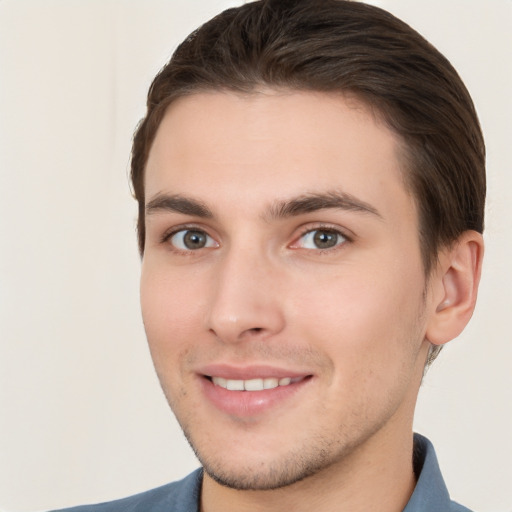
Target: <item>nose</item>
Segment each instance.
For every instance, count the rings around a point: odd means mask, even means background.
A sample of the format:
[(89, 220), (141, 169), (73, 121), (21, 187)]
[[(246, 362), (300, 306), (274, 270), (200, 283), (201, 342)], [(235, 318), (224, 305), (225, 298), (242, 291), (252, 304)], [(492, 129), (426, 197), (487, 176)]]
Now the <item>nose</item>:
[(232, 249), (216, 264), (206, 319), (208, 330), (224, 343), (237, 343), (247, 339), (266, 338), (278, 333), (283, 329), (285, 322), (283, 306), (283, 295), (278, 284), (282, 281), (279, 270), (270, 260), (260, 253), (250, 250), (238, 250)]

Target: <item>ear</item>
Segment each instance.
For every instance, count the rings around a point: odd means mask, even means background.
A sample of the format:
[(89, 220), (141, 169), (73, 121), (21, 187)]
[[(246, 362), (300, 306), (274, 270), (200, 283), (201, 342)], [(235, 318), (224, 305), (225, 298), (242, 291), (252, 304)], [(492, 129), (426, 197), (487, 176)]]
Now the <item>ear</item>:
[(484, 247), (482, 235), (474, 231), (465, 231), (457, 241), (439, 254), (437, 269), (433, 272), (431, 285), (433, 302), (431, 315), (427, 325), (426, 339), (435, 345), (442, 345), (456, 337), (461, 333), (469, 321), (473, 313), (476, 301), (481, 272)]

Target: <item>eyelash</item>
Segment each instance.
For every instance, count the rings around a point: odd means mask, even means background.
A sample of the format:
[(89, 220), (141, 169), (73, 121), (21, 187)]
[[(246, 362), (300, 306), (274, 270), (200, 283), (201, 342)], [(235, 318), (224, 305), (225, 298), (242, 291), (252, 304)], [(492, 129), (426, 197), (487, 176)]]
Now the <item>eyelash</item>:
[[(324, 232), (334, 234), (342, 238), (344, 240), (338, 242), (332, 247), (327, 248), (305, 249), (306, 250), (321, 254), (333, 253), (334, 252), (341, 249), (344, 245), (353, 241), (353, 237), (349, 236), (343, 231), (336, 227), (329, 225), (322, 225), (324, 224), (311, 227), (306, 227), (295, 240), (292, 245), (292, 246), (297, 245), (299, 241), (309, 233), (320, 232)], [(299, 249), (302, 247), (296, 247)]]
[[(331, 253), (341, 249), (344, 245), (353, 241), (352, 237), (347, 235), (344, 231), (329, 225), (318, 225), (313, 227), (309, 226), (304, 228), (299, 235), (291, 245), (288, 246), (294, 249), (301, 249), (301, 247), (297, 247), (298, 242), (307, 235), (318, 231), (335, 234), (343, 239), (342, 241), (338, 241), (333, 247), (326, 248), (304, 249), (308, 251), (313, 251), (320, 254)], [(170, 242), (173, 237), (180, 232), (195, 231), (202, 233), (210, 239), (215, 240), (205, 229), (194, 225), (184, 225), (174, 227), (170, 230), (164, 233), (160, 239), (160, 243), (170, 245), (172, 251), (183, 255), (191, 255), (195, 252), (199, 252), (199, 249), (191, 249), (187, 250), (178, 248)]]
[(160, 239), (160, 244), (166, 244), (170, 246), (172, 251), (178, 253), (182, 255), (192, 255), (200, 249), (195, 250), (191, 249), (187, 250), (178, 248), (171, 243), (171, 239), (176, 235), (181, 232), (187, 232), (194, 231), (202, 233), (210, 239), (215, 240), (205, 229), (198, 226), (192, 225), (183, 225), (179, 226), (176, 226), (169, 230), (164, 233)]

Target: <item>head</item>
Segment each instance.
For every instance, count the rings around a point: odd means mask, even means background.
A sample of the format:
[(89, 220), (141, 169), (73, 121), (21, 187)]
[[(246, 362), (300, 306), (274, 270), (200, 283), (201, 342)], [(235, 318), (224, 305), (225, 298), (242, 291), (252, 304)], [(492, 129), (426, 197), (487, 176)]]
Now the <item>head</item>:
[[(427, 350), (425, 341), (430, 318), (443, 309), (440, 278), (426, 290), (431, 276), (438, 275), (449, 249), (466, 233), (482, 233), (485, 189), (483, 140), (470, 96), (450, 63), (411, 28), (384, 11), (359, 3), (334, 0), (284, 1), (269, 0), (229, 9), (201, 27), (182, 43), (150, 87), (147, 114), (135, 132), (131, 179), (139, 207), (138, 231), (143, 263), (143, 312), (155, 366), (172, 407), (204, 463), (221, 482), (235, 487), (267, 489), (289, 484), (332, 464), (393, 423), (407, 427)], [(299, 379), (277, 396), (280, 401), (287, 392), (306, 397), (305, 404), (274, 418), (286, 433), (298, 417), (307, 427), (296, 436), (294, 453), (270, 430), (267, 412), (251, 401), (247, 406), (255, 415), (239, 414), (214, 381), (214, 376), (258, 386), (266, 378)], [(341, 266), (333, 249), (351, 237), (322, 224), (313, 230), (311, 212), (340, 205), (343, 211), (356, 212), (363, 232), (377, 232), (381, 216), (387, 223), (387, 234), (362, 236)], [(300, 162), (310, 163), (337, 148), (348, 159), (352, 146), (359, 151), (352, 168), (340, 161), (349, 194), (341, 197), (327, 185), (337, 180), (327, 160), (317, 181)], [(471, 267), (475, 252), (462, 252), (443, 268), (449, 274), (446, 304), (457, 300), (455, 289), (475, 287), (457, 276), (461, 267)], [(174, 227), (148, 229), (147, 211), (178, 210), (188, 229), (168, 219)], [(241, 453), (223, 465), (225, 446), (217, 446), (223, 435), (237, 443)], [(300, 236), (288, 221), (296, 215), (311, 228)], [(251, 247), (245, 234), (250, 226), (254, 237), (268, 242), (264, 249)], [(271, 211), (257, 210), (279, 190), (293, 195), (275, 199)], [(370, 204), (356, 199), (368, 180), (379, 185), (367, 191)], [(253, 472), (273, 452), (280, 453), (262, 474)], [(327, 255), (321, 262), (310, 244), (327, 244)], [(299, 148), (295, 176), (286, 162)], [(301, 196), (301, 183), (309, 194), (318, 184), (323, 193)], [(206, 394), (223, 412), (202, 404)], [(214, 119), (221, 121), (226, 138), (219, 137)], [(318, 122), (318, 132), (332, 127), (319, 137), (307, 120)], [(163, 242), (174, 245), (171, 254), (161, 247)], [(252, 144), (262, 134), (262, 151)], [(390, 229), (407, 217), (403, 229)], [(274, 250), (286, 238), (285, 250)], [(305, 129), (295, 130), (295, 117)], [(268, 173), (269, 163), (281, 172)], [(367, 177), (355, 172), (373, 169)], [(290, 473), (282, 468), (303, 467)], [(187, 199), (197, 190), (197, 201)], [(332, 134), (344, 134), (338, 143)], [(396, 233), (396, 244), (387, 243)], [(169, 180), (165, 169), (175, 172)]]

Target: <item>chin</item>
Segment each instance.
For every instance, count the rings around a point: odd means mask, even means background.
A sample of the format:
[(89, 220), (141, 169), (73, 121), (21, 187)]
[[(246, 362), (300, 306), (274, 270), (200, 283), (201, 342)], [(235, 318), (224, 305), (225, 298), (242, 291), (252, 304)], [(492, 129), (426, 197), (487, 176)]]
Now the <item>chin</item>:
[[(251, 490), (256, 491), (280, 489), (294, 484), (321, 472), (334, 464), (340, 459), (339, 447), (334, 448), (326, 439), (321, 439), (314, 443), (310, 443), (307, 449), (303, 443), (286, 453), (256, 451), (236, 450), (236, 446), (221, 453), (197, 445), (188, 433), (184, 431), (186, 437), (208, 476), (222, 486), (237, 490)], [(224, 442), (219, 446), (228, 447), (233, 447), (233, 442)]]
[(307, 478), (321, 471), (325, 466), (324, 461), (304, 461), (306, 460), (298, 461), (294, 458), (278, 462), (274, 461), (270, 462), (256, 464), (256, 468), (249, 465), (229, 469), (219, 463), (211, 464), (203, 462), (204, 471), (214, 480), (218, 483), (229, 488), (239, 490), (252, 490), (256, 491), (267, 490), (273, 490), (290, 486)]

